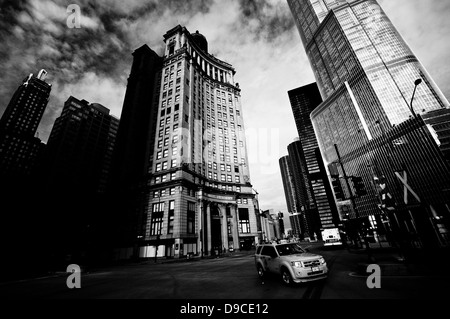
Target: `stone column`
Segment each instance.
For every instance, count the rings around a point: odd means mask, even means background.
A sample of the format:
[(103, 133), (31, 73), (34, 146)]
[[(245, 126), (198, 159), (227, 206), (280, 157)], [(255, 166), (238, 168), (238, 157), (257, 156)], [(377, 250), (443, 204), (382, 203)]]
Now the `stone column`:
[(233, 240), (233, 247), (235, 250), (240, 249), (240, 245), (238, 231), (239, 224), (238, 223), (237, 209), (237, 205), (231, 205), (230, 209), (231, 209), (232, 220), (231, 223), (232, 232)]
[[(207, 248), (206, 253), (207, 255), (211, 255), (211, 214), (211, 203), (207, 203), (207, 212), (206, 221), (207, 227), (206, 246)], [(204, 245), (205, 247), (205, 242)]]
[(222, 248), (225, 248), (226, 250), (229, 248), (228, 239), (228, 229), (227, 225), (228, 225), (227, 221), (226, 210), (226, 206), (222, 205), (219, 205), (222, 207), (220, 208), (222, 215)]
[(201, 257), (203, 257), (203, 253), (204, 245), (203, 241), (204, 241), (203, 235), (204, 233), (204, 201), (199, 199), (198, 203), (199, 209), (198, 207), (199, 212), (198, 219), (197, 219), (199, 223), (199, 228), (197, 244), (197, 250), (199, 253)]

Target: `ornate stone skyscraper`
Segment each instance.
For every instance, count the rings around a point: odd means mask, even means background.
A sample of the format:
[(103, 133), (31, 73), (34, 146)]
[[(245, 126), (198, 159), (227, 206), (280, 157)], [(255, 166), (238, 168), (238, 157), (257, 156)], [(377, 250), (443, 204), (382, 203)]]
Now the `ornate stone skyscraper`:
[[(260, 237), (257, 220), (258, 209), (257, 200), (250, 181), (246, 145), (240, 87), (234, 80), (235, 69), (229, 64), (208, 53), (208, 43), (205, 37), (198, 32), (191, 34), (185, 27), (177, 26), (164, 34), (165, 50), (159, 70), (143, 70), (139, 73), (139, 64), (136, 55), (130, 82), (147, 77), (154, 83), (148, 92), (153, 92), (154, 96), (140, 101), (133, 97), (143, 95), (145, 87), (135, 92), (129, 81), (124, 109), (153, 109), (141, 120), (151, 123), (139, 135), (146, 134), (147, 154), (140, 154), (147, 159), (137, 166), (145, 168), (147, 172), (139, 173), (140, 182), (133, 182), (138, 189), (141, 204), (135, 206), (133, 212), (140, 222), (135, 234), (139, 251), (133, 251), (141, 257), (173, 257), (177, 258), (194, 254), (204, 255), (217, 254), (229, 249), (246, 249), (257, 243)], [(122, 127), (132, 125), (120, 123), (118, 140)], [(148, 47), (140, 51), (151, 51)]]

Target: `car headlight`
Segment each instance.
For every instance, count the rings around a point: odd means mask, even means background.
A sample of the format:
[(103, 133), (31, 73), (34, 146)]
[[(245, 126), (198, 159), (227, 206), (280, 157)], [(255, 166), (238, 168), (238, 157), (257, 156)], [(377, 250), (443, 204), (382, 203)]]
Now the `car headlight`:
[(319, 261), (321, 264), (325, 264), (326, 262), (324, 258), (322, 256), (319, 260)]
[(295, 262), (291, 262), (291, 265), (294, 267), (299, 268), (303, 267), (303, 265), (301, 261), (297, 261)]

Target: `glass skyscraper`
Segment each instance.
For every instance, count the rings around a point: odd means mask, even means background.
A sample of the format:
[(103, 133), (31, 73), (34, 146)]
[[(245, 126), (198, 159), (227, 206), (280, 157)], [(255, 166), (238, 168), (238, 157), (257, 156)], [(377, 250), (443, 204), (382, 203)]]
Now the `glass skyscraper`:
[[(449, 103), (375, 0), (287, 0), (292, 12), (317, 81), (324, 102), (312, 112), (311, 117), (324, 161), (330, 172), (361, 177), (369, 194), (337, 204), (341, 208), (351, 206), (350, 217), (362, 221), (368, 229), (375, 229), (383, 233), (383, 220), (380, 216), (390, 216), (390, 228), (404, 235), (420, 235), (423, 243), (433, 237), (443, 244), (447, 239), (444, 223), (449, 214), (449, 201), (445, 191), (450, 186), (450, 176), (448, 163), (438, 147), (432, 131), (422, 118), (427, 113), (449, 108)], [(386, 195), (379, 192), (380, 178), (386, 179), (388, 198), (392, 198), (391, 210), (384, 209)], [(341, 154), (340, 161), (336, 149)]]

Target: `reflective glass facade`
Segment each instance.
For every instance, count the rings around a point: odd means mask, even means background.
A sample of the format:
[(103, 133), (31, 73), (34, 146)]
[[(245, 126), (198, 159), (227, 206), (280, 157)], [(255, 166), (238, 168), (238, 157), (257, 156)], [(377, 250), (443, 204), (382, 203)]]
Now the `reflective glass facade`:
[[(343, 167), (348, 176), (362, 176), (368, 194), (357, 199), (353, 202), (338, 202), (339, 207), (350, 213), (350, 218), (364, 217), (379, 231), (386, 230), (386, 224), (379, 217), (392, 214), (388, 228), (408, 233), (420, 233), (423, 244), (447, 241), (442, 221), (449, 216), (449, 199), (445, 191), (450, 185), (450, 170), (443, 154), (436, 143), (436, 134), (431, 133), (421, 116), (449, 108), (449, 103), (375, 0), (336, 1), (316, 0), (288, 0), (291, 9), (316, 78), (324, 102), (312, 112), (311, 117), (324, 161), (330, 172), (338, 172), (343, 177)], [(393, 199), (393, 211), (380, 210), (382, 198), (374, 181), (381, 176), (386, 176), (389, 194)], [(409, 107), (414, 92), (413, 107), (418, 117), (414, 117)], [(335, 146), (337, 146), (342, 159), (341, 166), (338, 162)], [(443, 138), (445, 134), (445, 125), (438, 126)], [(415, 79), (421, 79), (422, 83), (415, 90)], [(403, 183), (400, 176), (407, 177)]]
[(367, 107), (372, 107), (376, 104), (381, 107), (390, 126), (397, 125), (410, 117), (409, 104), (414, 88), (414, 81), (420, 77), (425, 82), (417, 88), (414, 101), (414, 108), (418, 115), (450, 105), (447, 100), (397, 31), (376, 1), (372, 0), (346, 1), (300, 0), (288, 0), (324, 99), (328, 98), (346, 81), (350, 81), (355, 74), (363, 72), (376, 96), (366, 102)]

